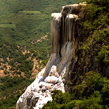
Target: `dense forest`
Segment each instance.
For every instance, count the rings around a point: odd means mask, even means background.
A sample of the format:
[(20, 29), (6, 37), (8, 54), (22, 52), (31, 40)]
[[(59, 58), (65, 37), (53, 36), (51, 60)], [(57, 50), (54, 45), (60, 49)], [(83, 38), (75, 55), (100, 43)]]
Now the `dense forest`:
[[(97, 62), (99, 66), (98, 66), (101, 72), (93, 71), (88, 72), (84, 74), (85, 75), (79, 77), (80, 79), (84, 78), (85, 79), (81, 82), (77, 81), (79, 82), (73, 87), (73, 91), (72, 93), (66, 92), (67, 93), (63, 93), (60, 91), (53, 91), (52, 98), (53, 96), (53, 100), (52, 102), (50, 101), (42, 108), (45, 109), (109, 109), (109, 82), (108, 71), (109, 69), (105, 69), (108, 68), (109, 68), (109, 1), (107, 0), (82, 0), (80, 1), (85, 1), (87, 2), (85, 18), (83, 23), (81, 25), (84, 31), (83, 32), (83, 42), (81, 42), (81, 47), (78, 49), (81, 50), (81, 54), (84, 54), (83, 58), (82, 56), (78, 63), (78, 66), (82, 66), (80, 65), (85, 64), (86, 67), (89, 68), (92, 66), (92, 61), (90, 58), (91, 56), (93, 59), (94, 55), (96, 58), (96, 62)], [(86, 53), (89, 58), (87, 58), (89, 60), (84, 63), (85, 58), (86, 58)], [(76, 80), (76, 77), (71, 80), (74, 82), (70, 83), (73, 85)]]
[(0, 3), (0, 109), (15, 109), (16, 102), (21, 94), (25, 91), (26, 87), (33, 81), (36, 75), (46, 64), (49, 58), (49, 57), (51, 50), (51, 45), (50, 26), (50, 19), (51, 13), (56, 12), (60, 12), (60, 10), (63, 5), (76, 3), (78, 1), (76, 0), (59, 0), (61, 1), (55, 0), (56, 1), (50, 0), (1, 0)]

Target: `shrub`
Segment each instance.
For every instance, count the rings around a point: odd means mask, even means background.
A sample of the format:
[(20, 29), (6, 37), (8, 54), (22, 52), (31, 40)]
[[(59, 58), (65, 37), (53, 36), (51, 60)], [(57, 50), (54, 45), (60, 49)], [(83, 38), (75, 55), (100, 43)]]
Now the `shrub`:
[(89, 86), (87, 87), (93, 88), (95, 90), (101, 90), (102, 89), (104, 84), (104, 79), (106, 78), (102, 78), (100, 74), (97, 72), (90, 72), (88, 73), (87, 74), (87, 79), (85, 80), (85, 84)]
[(9, 73), (6, 69), (4, 72), (4, 74), (8, 74)]
[(107, 80), (103, 88), (102, 89), (101, 94), (102, 92), (103, 104), (109, 106), (109, 80)]
[(103, 65), (104, 63), (104, 65), (108, 65), (109, 63), (109, 59), (108, 54), (109, 56), (109, 51), (105, 46), (103, 47), (102, 47), (100, 51), (99, 50), (98, 55), (96, 61)]

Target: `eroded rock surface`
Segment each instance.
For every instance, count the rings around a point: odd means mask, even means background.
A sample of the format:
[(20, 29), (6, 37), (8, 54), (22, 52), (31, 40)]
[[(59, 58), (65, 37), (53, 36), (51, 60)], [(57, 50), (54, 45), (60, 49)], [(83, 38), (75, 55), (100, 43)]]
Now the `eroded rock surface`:
[(21, 96), (17, 102), (16, 107), (16, 109), (27, 109), (31, 108), (38, 109), (42, 107), (43, 105), (44, 104), (51, 100), (52, 100), (51, 94), (53, 90), (63, 90), (61, 91), (65, 92), (64, 87), (63, 80), (62, 82), (62, 77), (58, 75), (57, 71), (56, 70), (56, 66), (52, 66), (51, 71), (50, 69), (49, 75), (45, 78), (44, 79), (43, 74), (45, 70), (45, 68), (40, 72), (39, 73), (36, 77), (36, 78), (33, 83), (29, 86), (28, 87), (26, 90)]
[[(78, 24), (81, 18), (81, 15), (83, 8), (86, 5), (80, 4), (72, 4), (74, 5), (70, 5), (64, 6), (62, 8), (61, 13), (53, 13), (51, 16), (51, 28), (52, 46), (52, 51), (51, 56), (45, 68), (40, 72), (39, 73), (34, 81), (26, 90), (21, 96), (17, 102), (16, 107), (16, 109), (27, 109), (31, 108), (38, 109), (42, 107), (44, 103), (46, 103), (50, 100), (52, 100), (52, 96), (51, 98), (52, 92), (54, 90), (62, 90), (62, 92), (65, 92), (67, 89), (68, 85), (67, 85), (69, 78), (68, 78), (71, 72), (70, 67), (73, 59), (73, 64), (75, 64), (76, 63), (78, 58), (75, 53), (78, 48), (78, 38), (80, 34), (81, 33), (77, 30), (79, 29)], [(83, 19), (83, 16), (82, 17)], [(73, 68), (73, 65), (72, 66)]]

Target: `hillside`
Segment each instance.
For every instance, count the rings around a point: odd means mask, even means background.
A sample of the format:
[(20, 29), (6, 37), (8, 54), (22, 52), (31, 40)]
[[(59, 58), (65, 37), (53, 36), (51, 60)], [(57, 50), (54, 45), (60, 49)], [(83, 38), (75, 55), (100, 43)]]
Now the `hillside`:
[(49, 58), (49, 56), (51, 52), (51, 44), (50, 25), (50, 16), (52, 12), (60, 12), (61, 6), (67, 4), (75, 3), (78, 1), (76, 0), (59, 0), (61, 1), (55, 0), (56, 1), (50, 0), (31, 0), (3, 0), (1, 1), (0, 2), (0, 109), (10, 109), (15, 108), (16, 102), (19, 97), (25, 90), (28, 85), (32, 82), (36, 75), (46, 64)]
[[(29, 48), (31, 44), (31, 40), (32, 41), (36, 40), (35, 41), (42, 36), (47, 35), (50, 31), (50, 14), (53, 12), (59, 12), (62, 5), (69, 4), (69, 3), (73, 3), (78, 2), (73, 0), (74, 1), (68, 0), (70, 1), (65, 1), (61, 0), (58, 4), (58, 0), (54, 1), (45, 0), (47, 1), (33, 0), (31, 3), (31, 0), (23, 0), (22, 2), (19, 0), (2, 0), (0, 4), (0, 20), (1, 18), (0, 22), (1, 26), (0, 24), (1, 29), (0, 32), (1, 38), (6, 39), (4, 40), (9, 40), (12, 42), (20, 44), (22, 43), (22, 45), (25, 44), (29, 44)], [(35, 44), (34, 46), (36, 46)]]

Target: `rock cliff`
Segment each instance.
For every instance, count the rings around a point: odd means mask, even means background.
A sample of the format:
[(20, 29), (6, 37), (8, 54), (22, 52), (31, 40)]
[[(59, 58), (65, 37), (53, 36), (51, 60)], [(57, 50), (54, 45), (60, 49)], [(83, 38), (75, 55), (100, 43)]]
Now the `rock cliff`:
[[(52, 13), (51, 16), (51, 28), (52, 48), (52, 52), (49, 60), (45, 68), (37, 75), (35, 80), (34, 81), (26, 90), (21, 96), (17, 102), (16, 105), (16, 109), (27, 109), (32, 108), (37, 109), (42, 107), (45, 102), (46, 104), (49, 100), (53, 100), (52, 99), (51, 95), (53, 90), (62, 90), (62, 92), (69, 91), (71, 92), (73, 90), (72, 85), (72, 78), (74, 78), (76, 76), (80, 75), (75, 73), (77, 73), (75, 69), (75, 66), (81, 53), (78, 56), (78, 50), (80, 46), (80, 41), (82, 38), (82, 33), (80, 23), (84, 20), (84, 16), (85, 12), (84, 7), (87, 5), (85, 4), (73, 4), (71, 5), (63, 6), (60, 13)], [(76, 77), (75, 81), (78, 78)]]

